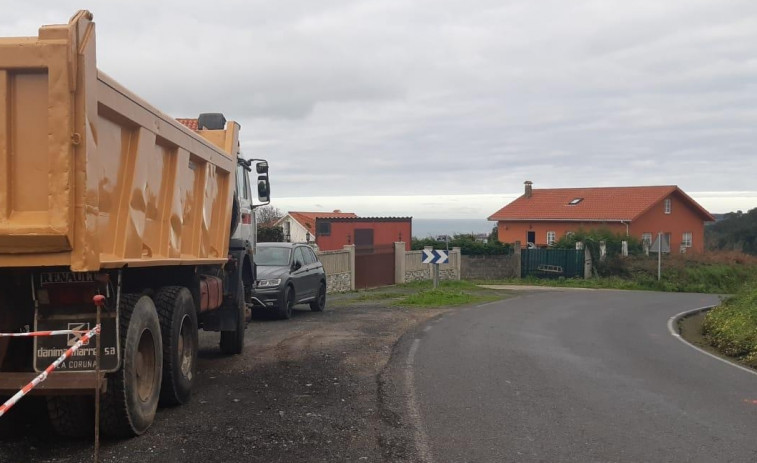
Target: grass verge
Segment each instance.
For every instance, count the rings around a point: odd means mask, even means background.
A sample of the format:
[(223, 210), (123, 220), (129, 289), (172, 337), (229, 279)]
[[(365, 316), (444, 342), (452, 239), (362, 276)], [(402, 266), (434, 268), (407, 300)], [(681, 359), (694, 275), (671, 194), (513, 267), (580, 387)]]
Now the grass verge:
[(411, 283), (406, 286), (417, 289), (418, 291), (396, 300), (393, 305), (415, 307), (440, 307), (464, 305), (494, 301), (502, 298), (503, 294), (499, 291), (485, 289), (466, 281), (454, 281), (442, 281), (438, 288), (433, 288), (432, 283), (427, 281)]
[(331, 304), (338, 306), (348, 306), (357, 304), (368, 305), (423, 308), (447, 307), (489, 302), (508, 297), (509, 293), (499, 290), (493, 290), (479, 287), (472, 282), (452, 280), (445, 280), (440, 282), (439, 288), (434, 289), (431, 281), (420, 281), (386, 287), (364, 290), (332, 296)]
[(751, 285), (743, 289), (734, 296), (727, 299), (719, 306), (708, 312), (703, 325), (703, 333), (708, 342), (720, 352), (756, 369), (757, 367), (757, 285)]

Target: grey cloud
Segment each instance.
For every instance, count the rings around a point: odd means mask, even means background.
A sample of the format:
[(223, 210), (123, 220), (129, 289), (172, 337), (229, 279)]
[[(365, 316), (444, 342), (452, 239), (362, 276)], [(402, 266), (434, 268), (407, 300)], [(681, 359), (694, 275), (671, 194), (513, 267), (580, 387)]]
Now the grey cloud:
[[(242, 124), (242, 144), (247, 153), (269, 157), (276, 196), (519, 193), (526, 178), (543, 187), (648, 184), (678, 184), (688, 191), (754, 190), (752, 165), (757, 147), (757, 53), (757, 3), (750, 0), (667, 2), (657, 1), (563, 1), (343, 0), (234, 1), (211, 4), (187, 0), (162, 2), (118, 1), (92, 6), (98, 26), (98, 66), (168, 114), (191, 116), (203, 111), (222, 111)], [(65, 21), (79, 5), (68, 0), (43, 8), (27, 1), (0, 18), (3, 34), (34, 33), (40, 24)]]

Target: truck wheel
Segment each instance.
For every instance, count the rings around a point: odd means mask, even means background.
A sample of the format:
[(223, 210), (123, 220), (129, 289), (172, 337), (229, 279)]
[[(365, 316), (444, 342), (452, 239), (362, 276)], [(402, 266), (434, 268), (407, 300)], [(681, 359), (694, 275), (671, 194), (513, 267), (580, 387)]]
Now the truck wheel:
[(66, 437), (80, 438), (93, 436), (94, 428), (94, 397), (89, 395), (87, 396), (47, 396), (47, 403), (48, 414), (53, 428), (57, 434)]
[(326, 303), (326, 286), (325, 282), (321, 282), (319, 286), (318, 292), (315, 300), (310, 303), (311, 311), (321, 312), (325, 309)]
[(189, 401), (196, 374), (198, 346), (198, 329), (197, 316), (191, 292), (185, 287), (173, 286), (161, 288), (155, 298), (155, 302), (160, 323), (163, 346), (163, 371), (160, 395), (160, 405), (176, 405), (185, 403)]
[(121, 297), (119, 326), (122, 358), (121, 370), (108, 375), (107, 391), (104, 396), (101, 411), (101, 429), (103, 434), (114, 437), (128, 437), (143, 434), (153, 422), (158, 404), (162, 377), (163, 352), (159, 320), (154, 303), (150, 297), (137, 294), (128, 294)]
[(244, 300), (244, 292), (241, 281), (238, 286), (237, 297), (224, 302), (224, 310), (235, 310), (236, 318), (234, 331), (221, 331), (220, 342), (220, 349), (222, 353), (229, 355), (240, 354), (243, 350), (246, 325), (246, 306)]
[(280, 319), (290, 319), (292, 316), (295, 297), (294, 289), (290, 286), (287, 286), (284, 293), (284, 297), (282, 301), (281, 305), (278, 309), (278, 315)]

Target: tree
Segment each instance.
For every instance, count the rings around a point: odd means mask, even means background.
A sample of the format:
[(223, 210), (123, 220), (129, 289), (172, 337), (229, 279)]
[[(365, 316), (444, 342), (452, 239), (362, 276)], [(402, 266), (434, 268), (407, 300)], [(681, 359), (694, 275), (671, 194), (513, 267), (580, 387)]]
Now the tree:
[(284, 217), (284, 213), (279, 209), (273, 206), (267, 205), (255, 209), (256, 219), (257, 223), (261, 226), (265, 226), (272, 227), (275, 222)]
[(708, 244), (708, 249), (723, 250), (732, 250), (741, 251), (748, 254), (757, 255), (757, 207), (745, 213), (741, 211), (725, 214), (722, 220), (706, 227), (705, 232), (705, 239)]

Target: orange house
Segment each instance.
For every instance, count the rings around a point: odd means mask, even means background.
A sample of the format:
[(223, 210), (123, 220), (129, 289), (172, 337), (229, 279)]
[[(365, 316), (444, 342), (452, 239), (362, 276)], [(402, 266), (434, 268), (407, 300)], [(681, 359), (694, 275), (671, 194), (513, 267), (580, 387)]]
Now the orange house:
[(532, 189), (532, 182), (526, 181), (524, 194), (490, 216), (488, 220), (497, 222), (498, 238), (501, 242), (512, 243), (516, 241), (542, 246), (549, 246), (566, 234), (582, 229), (605, 228), (652, 243), (661, 232), (673, 252), (680, 251), (704, 252), (704, 223), (715, 220), (713, 216), (677, 186), (653, 186), (543, 189)]

